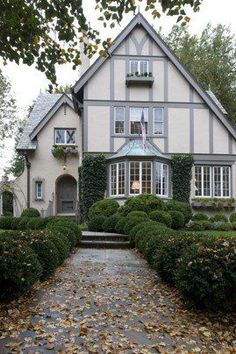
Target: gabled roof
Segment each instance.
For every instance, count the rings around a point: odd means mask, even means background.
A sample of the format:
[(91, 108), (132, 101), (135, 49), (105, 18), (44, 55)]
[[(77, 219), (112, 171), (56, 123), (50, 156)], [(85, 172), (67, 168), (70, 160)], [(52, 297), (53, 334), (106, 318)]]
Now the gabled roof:
[(17, 146), (17, 150), (35, 150), (37, 146), (37, 141), (34, 139), (39, 132), (63, 104), (68, 104), (73, 110), (73, 103), (71, 99), (68, 95), (64, 94), (59, 94), (41, 93), (34, 104), (33, 108), (27, 121), (22, 135), (19, 141)]
[(146, 143), (146, 147), (144, 150), (142, 139), (133, 139), (128, 142), (121, 147), (119, 151), (110, 157), (106, 158), (109, 159), (119, 159), (127, 157), (155, 157), (163, 159), (168, 159), (167, 157), (162, 154), (160, 150), (155, 146), (148, 141)]
[(225, 109), (222, 105), (221, 103), (215, 95), (211, 90), (208, 90), (206, 91), (207, 93), (219, 108), (225, 116), (226, 114), (227, 116), (227, 111)]
[[(77, 94), (86, 83), (109, 57), (116, 49), (121, 43), (131, 32), (136, 26), (142, 26), (147, 32), (154, 41), (161, 49), (168, 58), (176, 68), (180, 71), (183, 76), (196, 91), (205, 102), (212, 111), (218, 118), (232, 135), (236, 140), (236, 132), (234, 128), (225, 116), (222, 110), (216, 102), (216, 100), (205, 91), (195, 80), (183, 65), (182, 65), (177, 57), (154, 29), (144, 17), (141, 13), (138, 13), (124, 29), (116, 38), (113, 45), (108, 49), (108, 56), (105, 58), (100, 56), (81, 77), (75, 84), (73, 88), (73, 97)], [(75, 106), (78, 104), (75, 102)]]

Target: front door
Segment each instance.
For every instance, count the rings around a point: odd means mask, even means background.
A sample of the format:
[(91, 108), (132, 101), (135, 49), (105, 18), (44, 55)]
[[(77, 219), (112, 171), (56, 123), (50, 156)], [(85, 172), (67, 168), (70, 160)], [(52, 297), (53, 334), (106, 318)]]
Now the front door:
[(76, 183), (75, 179), (71, 176), (63, 176), (57, 183), (57, 213), (62, 213), (66, 214), (75, 213), (76, 209)]

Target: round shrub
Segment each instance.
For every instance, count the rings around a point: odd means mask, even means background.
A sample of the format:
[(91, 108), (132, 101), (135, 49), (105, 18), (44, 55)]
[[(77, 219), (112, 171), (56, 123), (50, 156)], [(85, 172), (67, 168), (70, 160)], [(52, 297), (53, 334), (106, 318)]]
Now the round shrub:
[(53, 243), (56, 247), (58, 252), (58, 261), (59, 265), (63, 263), (67, 256), (68, 256), (70, 248), (70, 244), (66, 236), (60, 235), (50, 232), (48, 232), (47, 235), (48, 235), (48, 239), (53, 242)]
[(12, 229), (12, 225), (14, 217), (8, 216), (1, 216), (0, 219), (0, 229), (5, 230), (10, 230)]
[(132, 211), (126, 216), (131, 217), (141, 217), (148, 218), (148, 216), (146, 212), (142, 211)]
[[(236, 222), (236, 213), (232, 213), (229, 218), (230, 222), (232, 223)], [(0, 226), (0, 228), (1, 228), (1, 227)]]
[(13, 217), (12, 220), (12, 224), (11, 229), (14, 230), (18, 230), (18, 226), (21, 219), (20, 217)]
[(193, 215), (191, 220), (194, 221), (207, 221), (209, 219), (207, 215), (202, 213), (197, 213)]
[(47, 237), (45, 232), (41, 231), (43, 232), (37, 232), (31, 233), (28, 237), (28, 243), (37, 255), (40, 263), (43, 269), (42, 276), (42, 277), (46, 277), (52, 274), (55, 269), (59, 264), (59, 256), (58, 251), (56, 247), (52, 241)]
[(54, 220), (47, 224), (47, 228), (49, 228), (53, 226), (62, 227), (64, 227), (68, 229), (75, 234), (76, 241), (75, 245), (78, 245), (80, 241), (81, 237), (81, 232), (77, 224), (74, 222), (68, 219), (54, 219)]
[(17, 229), (23, 231), (25, 231), (27, 229), (27, 225), (31, 218), (29, 217), (20, 217), (18, 222)]
[(222, 214), (217, 214), (213, 216), (210, 218), (210, 220), (212, 223), (217, 222), (228, 222), (228, 218), (224, 215)]
[(164, 202), (159, 197), (152, 195), (147, 194), (144, 194), (136, 196), (132, 197), (129, 197), (126, 201), (124, 205), (123, 211), (122, 211), (124, 215), (128, 215), (130, 212), (135, 211), (143, 211), (148, 214), (152, 211), (155, 210), (159, 210), (163, 208)]
[(161, 211), (156, 210), (158, 211), (152, 211), (149, 215), (149, 216), (151, 220), (165, 224), (167, 227), (171, 227), (172, 223), (172, 219), (170, 214), (167, 212), (159, 210)]
[(44, 229), (46, 226), (46, 222), (43, 218), (37, 217), (33, 217), (31, 218), (30, 218), (26, 225), (26, 229), (29, 230), (37, 230)]
[(129, 235), (129, 239), (132, 244), (136, 243), (135, 242), (136, 235), (140, 230), (144, 228), (151, 227), (157, 224), (156, 222), (152, 221), (145, 221), (141, 223), (136, 225), (130, 230)]
[(103, 224), (102, 226), (104, 231), (106, 232), (110, 232), (115, 233), (116, 231), (115, 227), (117, 223), (120, 219), (121, 218), (120, 214), (117, 213), (107, 218), (106, 219)]
[(50, 225), (52, 226), (48, 226), (47, 229), (60, 235), (61, 234), (67, 237), (68, 240), (70, 244), (70, 250), (75, 247), (77, 243), (77, 239), (76, 235), (73, 230), (66, 226), (56, 225)]
[(190, 204), (173, 200), (168, 200), (164, 205), (164, 209), (169, 212), (170, 211), (177, 211), (181, 212), (184, 216), (184, 221), (186, 225), (191, 219), (192, 217), (192, 210)]
[(213, 230), (222, 231), (229, 231), (233, 230), (233, 225), (231, 223), (227, 222), (216, 222), (212, 223), (212, 228)]
[(185, 221), (183, 213), (179, 211), (176, 211), (172, 210), (174, 211), (169, 211), (169, 213), (172, 219), (172, 228), (176, 230), (183, 228), (185, 224)]
[(26, 291), (30, 289), (35, 282), (39, 279), (42, 274), (42, 267), (35, 252), (28, 246), (20, 241), (18, 241), (11, 239), (0, 241), (0, 299), (9, 301), (11, 299), (17, 297), (22, 294)]
[(88, 225), (88, 230), (91, 231), (95, 231), (99, 232), (103, 231), (103, 224), (106, 219), (107, 219), (106, 217), (101, 215), (96, 215), (98, 216), (95, 216), (90, 219), (89, 218)]
[(132, 228), (138, 224), (140, 224), (146, 221), (147, 223), (148, 221), (148, 219), (147, 218), (135, 217), (127, 217), (127, 220), (124, 227), (124, 234), (128, 235)]
[(21, 214), (21, 217), (40, 217), (40, 214), (38, 210), (34, 208), (26, 208), (28, 209), (24, 209)]
[[(205, 229), (205, 224), (203, 222), (199, 221), (194, 221), (190, 222), (187, 226), (187, 229), (193, 231), (204, 231)], [(211, 223), (210, 224), (211, 226)]]
[(224, 238), (220, 238), (208, 237), (200, 242), (192, 244), (192, 246), (186, 249), (180, 258), (178, 264), (175, 274), (175, 283), (182, 296), (186, 302), (199, 308), (209, 309), (214, 311), (223, 309), (233, 311), (236, 304), (236, 294), (235, 261), (236, 237), (232, 238), (228, 237)]
[(116, 224), (115, 227), (115, 231), (119, 234), (123, 234), (124, 232), (124, 227), (127, 220), (127, 218), (125, 217), (120, 217), (120, 218)]
[(88, 215), (89, 219), (90, 219), (96, 216), (101, 215), (107, 217), (108, 217), (116, 213), (119, 207), (119, 203), (117, 201), (113, 200), (104, 199), (99, 201), (98, 201), (95, 203), (90, 207)]

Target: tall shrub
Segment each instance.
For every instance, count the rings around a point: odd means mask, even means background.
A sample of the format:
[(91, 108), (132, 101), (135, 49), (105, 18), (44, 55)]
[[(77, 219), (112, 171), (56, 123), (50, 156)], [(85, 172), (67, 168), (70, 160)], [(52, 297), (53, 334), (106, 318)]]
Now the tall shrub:
[(100, 154), (98, 155), (87, 155), (83, 158), (82, 165), (79, 169), (79, 174), (80, 178), (79, 183), (80, 197), (79, 195), (80, 201), (80, 212), (82, 220), (86, 220), (88, 213), (89, 208), (98, 200), (103, 199), (106, 187), (107, 177), (106, 164), (106, 160), (104, 155)]
[(173, 195), (173, 199), (184, 202), (189, 202), (190, 197), (191, 185), (192, 174), (193, 158), (191, 154), (177, 154), (172, 157), (172, 175)]

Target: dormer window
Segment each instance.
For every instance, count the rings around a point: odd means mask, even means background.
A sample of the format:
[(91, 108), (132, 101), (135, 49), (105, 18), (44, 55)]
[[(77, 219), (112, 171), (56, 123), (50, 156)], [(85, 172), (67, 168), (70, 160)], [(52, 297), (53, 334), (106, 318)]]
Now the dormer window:
[(135, 75), (137, 72), (140, 75), (144, 74), (149, 72), (149, 62), (146, 60), (130, 60), (129, 65), (129, 73)]
[(54, 143), (57, 145), (76, 145), (76, 129), (65, 129), (59, 128), (61, 129), (55, 129), (55, 139)]

